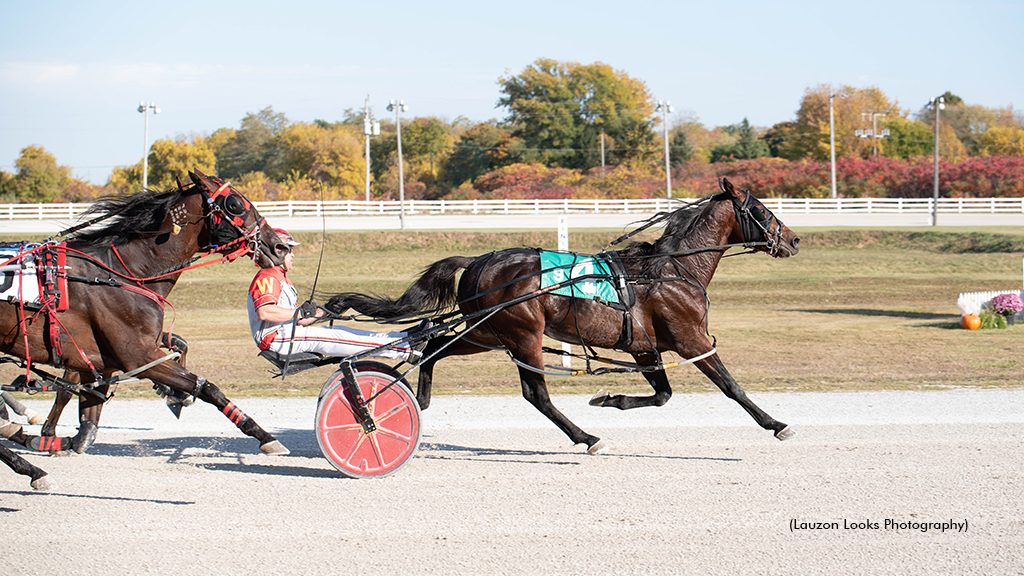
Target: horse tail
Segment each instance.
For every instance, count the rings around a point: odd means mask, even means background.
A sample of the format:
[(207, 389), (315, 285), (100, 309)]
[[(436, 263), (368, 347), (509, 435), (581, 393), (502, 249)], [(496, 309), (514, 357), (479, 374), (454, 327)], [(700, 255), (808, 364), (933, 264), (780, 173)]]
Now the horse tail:
[(353, 292), (335, 294), (325, 303), (325, 308), (336, 314), (343, 314), (350, 309), (370, 317), (380, 319), (390, 319), (427, 313), (438, 313), (454, 307), (457, 302), (457, 292), (455, 277), (458, 271), (467, 267), (475, 261), (475, 257), (454, 256), (436, 262), (428, 267), (405, 293), (396, 299), (378, 295), (374, 296)]

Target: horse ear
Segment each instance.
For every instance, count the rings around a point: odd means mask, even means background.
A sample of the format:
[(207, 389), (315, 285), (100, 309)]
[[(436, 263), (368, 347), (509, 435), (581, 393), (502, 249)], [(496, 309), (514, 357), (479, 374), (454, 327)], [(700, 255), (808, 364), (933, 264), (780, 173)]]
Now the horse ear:
[(720, 181), (720, 187), (722, 191), (727, 193), (734, 197), (737, 195), (735, 190), (731, 182), (727, 178), (723, 177)]
[(204, 186), (208, 181), (208, 177), (199, 170), (195, 169), (194, 171), (190, 171), (189, 175), (192, 181), (198, 186)]
[(177, 184), (179, 191), (183, 191), (184, 187), (181, 180), (179, 175), (175, 173), (175, 180)]

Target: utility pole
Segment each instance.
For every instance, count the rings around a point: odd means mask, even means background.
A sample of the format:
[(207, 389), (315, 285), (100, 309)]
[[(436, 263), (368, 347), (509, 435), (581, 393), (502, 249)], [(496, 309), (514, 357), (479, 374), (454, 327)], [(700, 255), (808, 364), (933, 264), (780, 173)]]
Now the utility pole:
[(836, 168), (835, 149), (834, 107), (833, 102), (836, 95), (830, 91), (829, 98), (830, 137), (830, 150), (831, 172), (831, 198), (837, 198)]
[(370, 156), (370, 135), (376, 136), (380, 134), (380, 123), (375, 121), (371, 121), (369, 113), (369, 95), (367, 95), (364, 107), (364, 116), (363, 131), (365, 138), (365, 198), (366, 202), (370, 202), (371, 161)]
[(672, 199), (671, 178), (670, 157), (668, 135), (668, 126), (667, 115), (674, 111), (669, 101), (663, 101), (659, 100), (655, 112), (662, 112), (663, 117), (664, 139), (664, 149), (666, 176), (666, 198)]
[(152, 102), (141, 101), (137, 111), (144, 114), (144, 153), (143, 157), (142, 186), (143, 190), (147, 189), (148, 185), (148, 124), (149, 110), (153, 110), (153, 114), (160, 114), (160, 109)]
[(601, 163), (601, 167), (604, 168), (605, 166), (605, 134), (603, 130), (600, 135), (600, 143)]
[(391, 100), (387, 109), (389, 111), (394, 111), (396, 118), (397, 142), (397, 146), (399, 169), (400, 207), (400, 228), (404, 230), (404, 178), (402, 154), (400, 112), (409, 110), (402, 100)]
[(939, 196), (939, 163), (940, 153), (939, 149), (940, 141), (940, 110), (944, 108), (944, 97), (940, 96), (929, 101), (929, 107), (933, 108), (935, 112), (935, 123), (934, 128), (935, 134), (934, 157), (933, 195), (932, 216), (932, 226), (937, 225), (937, 208)]

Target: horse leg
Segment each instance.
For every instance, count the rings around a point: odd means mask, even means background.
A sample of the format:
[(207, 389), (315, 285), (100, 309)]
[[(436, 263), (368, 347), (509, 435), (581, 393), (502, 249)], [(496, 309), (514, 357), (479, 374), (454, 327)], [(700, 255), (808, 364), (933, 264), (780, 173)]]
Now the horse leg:
[[(180, 418), (181, 408), (190, 406), (193, 400), (191, 396), (163, 385), (154, 383), (153, 387), (158, 396), (164, 398), (167, 405), (176, 418)], [(178, 357), (175, 361), (183, 367), (186, 367), (186, 358), (188, 350), (187, 342), (183, 338), (178, 335), (173, 333), (163, 332), (158, 342), (158, 346), (179, 353)]]
[(0, 445), (0, 460), (10, 467), (16, 473), (31, 477), (31, 487), (36, 490), (49, 490), (52, 486), (49, 481), (45, 471), (33, 465), (20, 456), (4, 446)]
[[(649, 396), (611, 395), (603, 390), (596, 393), (588, 403), (593, 406), (612, 407), (624, 410), (641, 407), (662, 406), (668, 402), (672, 394), (671, 388), (664, 370), (660, 369), (655, 371), (646, 371), (641, 373), (654, 389), (654, 394)], [(641, 366), (653, 366), (657, 361), (656, 355), (649, 353), (632, 353), (633, 358)]]
[(473, 354), (488, 351), (488, 349), (477, 345), (456, 336), (441, 336), (430, 339), (422, 352), (422, 356), (425, 360), (416, 365), (419, 371), (417, 385), (417, 401), (420, 406), (421, 410), (425, 410), (430, 406), (434, 365), (441, 359), (452, 356)]
[[(109, 385), (95, 386), (94, 390), (97, 394), (87, 393), (79, 393), (79, 430), (72, 442), (72, 448), (79, 454), (83, 453), (94, 443), (98, 429), (99, 420), (106, 401)], [(93, 383), (96, 379), (90, 374), (82, 374), (83, 383)]]
[(196, 377), (197, 381), (192, 394), (198, 393), (198, 398), (213, 405), (235, 424), (241, 432), (260, 441), (260, 451), (270, 455), (281, 455), (290, 453), (275, 437), (262, 428), (231, 401), (213, 384), (200, 377)]
[[(21, 425), (9, 421), (5, 403), (0, 400), (0, 437), (6, 438), (34, 451), (53, 452), (61, 451), (71, 445), (71, 438), (43, 437), (26, 434)], [(27, 470), (31, 468), (22, 468)]]
[(716, 353), (708, 358), (696, 362), (696, 366), (723, 391), (727, 397), (737, 402), (763, 429), (775, 431), (775, 437), (782, 441), (793, 437), (796, 433), (784, 423), (777, 421), (762, 410), (749, 399), (744, 391), (727, 370)]
[[(81, 455), (94, 443), (104, 400), (87, 393), (79, 398), (79, 430), (75, 437), (71, 438), (71, 448)], [(41, 431), (41, 437), (55, 437), (59, 419), (65, 407), (74, 395), (70, 390), (58, 389), (54, 403)], [(92, 374), (69, 371), (65, 371), (63, 378), (77, 384), (96, 382)], [(108, 386), (102, 386), (96, 389), (105, 399)]]
[[(56, 427), (63, 411), (66, 406), (75, 395), (71, 392), (60, 388), (56, 393), (53, 405), (41, 429), (41, 436), (56, 436)], [(70, 372), (66, 372), (64, 377), (69, 380), (73, 379), (70, 375), (78, 373)], [(73, 378), (77, 379), (77, 375)]]
[[(190, 372), (179, 364), (172, 362), (164, 362), (138, 375), (155, 383), (167, 386), (174, 390), (187, 393), (214, 406), (233, 422), (241, 432), (260, 441), (260, 450), (265, 453), (275, 455), (290, 453), (274, 436), (267, 432), (224, 395), (217, 386)], [(159, 357), (160, 352), (154, 351), (154, 359)]]
[[(597, 454), (605, 446), (598, 437), (588, 434), (574, 424), (557, 409), (551, 401), (546, 385), (544, 375), (520, 366), (519, 368), (523, 397), (550, 420), (572, 440), (574, 444), (587, 444), (589, 454)], [(544, 366), (539, 349), (533, 362), (529, 362), (528, 364), (539, 369)]]

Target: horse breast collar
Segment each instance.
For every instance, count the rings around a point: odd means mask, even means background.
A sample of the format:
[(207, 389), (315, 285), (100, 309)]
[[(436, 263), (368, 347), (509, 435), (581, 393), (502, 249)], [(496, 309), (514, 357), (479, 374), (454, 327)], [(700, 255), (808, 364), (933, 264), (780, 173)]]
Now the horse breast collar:
[(60, 324), (56, 313), (68, 310), (69, 306), (67, 285), (68, 277), (65, 242), (59, 243), (35, 244), (21, 243), (0, 245), (0, 262), (0, 296), (11, 302), (15, 302), (24, 307), (45, 313), (47, 342), (52, 349), (51, 364), (58, 368), (62, 367), (62, 352), (60, 342)]

